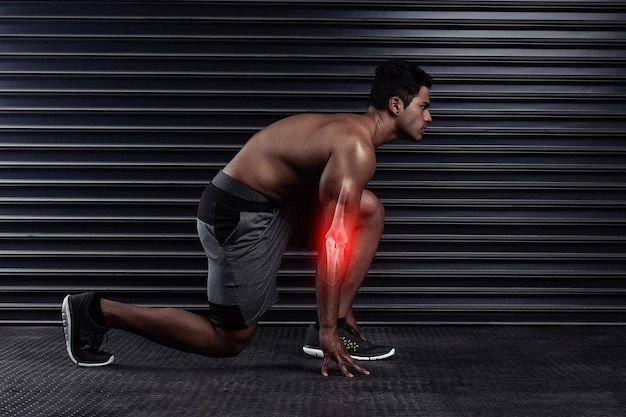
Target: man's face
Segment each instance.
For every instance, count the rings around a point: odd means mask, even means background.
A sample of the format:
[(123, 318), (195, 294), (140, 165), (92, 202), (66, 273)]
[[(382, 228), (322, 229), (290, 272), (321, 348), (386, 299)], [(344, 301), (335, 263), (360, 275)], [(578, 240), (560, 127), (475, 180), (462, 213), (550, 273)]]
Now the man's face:
[(399, 114), (397, 120), (398, 129), (407, 135), (411, 139), (417, 141), (421, 140), (428, 123), (432, 121), (429, 108), (430, 106), (430, 90), (426, 87), (421, 87), (419, 93), (413, 99), (407, 107), (401, 105), (402, 109)]

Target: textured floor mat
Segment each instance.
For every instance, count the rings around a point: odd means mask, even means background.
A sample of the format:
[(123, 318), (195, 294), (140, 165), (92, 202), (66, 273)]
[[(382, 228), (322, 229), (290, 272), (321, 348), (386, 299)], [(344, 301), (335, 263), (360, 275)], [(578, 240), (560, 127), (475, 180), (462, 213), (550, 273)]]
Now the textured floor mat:
[(66, 355), (62, 327), (0, 327), (0, 416), (169, 416), (396, 416), (461, 417), (476, 416), (582, 416), (623, 417), (626, 412), (626, 327), (539, 327), (511, 326), (504, 327), (365, 327), (368, 337), (377, 342), (396, 346), (398, 352), (392, 359), (362, 364), (373, 373), (350, 380), (340, 375), (336, 366), (328, 379), (319, 375), (321, 360), (308, 357), (301, 352), (306, 327), (261, 327), (253, 344), (237, 358), (212, 359), (174, 351), (121, 331), (110, 331), (107, 348), (116, 355), (114, 364), (103, 368), (87, 369), (74, 366)]

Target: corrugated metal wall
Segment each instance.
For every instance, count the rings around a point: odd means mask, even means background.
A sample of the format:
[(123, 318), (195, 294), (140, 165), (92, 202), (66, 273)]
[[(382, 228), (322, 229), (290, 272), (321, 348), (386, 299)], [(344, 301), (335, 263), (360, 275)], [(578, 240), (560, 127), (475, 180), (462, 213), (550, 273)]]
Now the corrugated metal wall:
[[(379, 149), (379, 171), (370, 185), (387, 206), (387, 224), (380, 249), (356, 306), (362, 322), (435, 323), (533, 322), (538, 323), (625, 322), (626, 300), (626, 6), (620, 1), (289, 1), (0, 1), (0, 323), (60, 323), (60, 300), (65, 293), (95, 289), (119, 300), (155, 306), (176, 306), (198, 311), (205, 310), (205, 260), (195, 234), (196, 203), (205, 184), (253, 133), (275, 119), (299, 112), (364, 112), (374, 67), (386, 58), (399, 57), (418, 63), (437, 79), (431, 95), (434, 121), (420, 145), (401, 141)], [(279, 277), (281, 301), (265, 318), (271, 322), (300, 322), (314, 319), (313, 273), (308, 262), (311, 253), (289, 251)]]

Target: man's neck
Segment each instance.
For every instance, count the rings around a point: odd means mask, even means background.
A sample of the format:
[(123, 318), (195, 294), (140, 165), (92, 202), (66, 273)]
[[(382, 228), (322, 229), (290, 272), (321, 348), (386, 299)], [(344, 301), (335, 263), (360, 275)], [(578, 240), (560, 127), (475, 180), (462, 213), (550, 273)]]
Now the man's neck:
[(363, 116), (371, 121), (371, 137), (373, 146), (377, 148), (379, 146), (383, 144), (388, 143), (398, 138), (399, 136), (398, 132), (395, 126), (395, 119), (387, 112), (378, 110), (370, 106), (367, 111)]

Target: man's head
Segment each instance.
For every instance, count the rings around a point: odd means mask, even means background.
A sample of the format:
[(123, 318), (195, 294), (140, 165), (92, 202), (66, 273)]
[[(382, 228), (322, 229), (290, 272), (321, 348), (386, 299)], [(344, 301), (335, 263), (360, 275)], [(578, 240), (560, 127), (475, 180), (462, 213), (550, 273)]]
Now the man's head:
[(374, 81), (372, 87), (369, 100), (369, 106), (376, 108), (378, 110), (383, 110), (387, 108), (392, 97), (399, 97), (402, 101), (405, 107), (408, 107), (412, 99), (418, 94), (421, 87), (426, 87), (430, 89), (433, 81), (430, 75), (418, 67), (403, 60), (390, 60), (380, 65), (376, 68)]
[(376, 70), (376, 75), (370, 97), (369, 107), (381, 112), (385, 112), (392, 117), (398, 137), (404, 137), (417, 141), (421, 140), (428, 123), (432, 121), (430, 113), (430, 89), (432, 85), (432, 78), (420, 68), (402, 60), (391, 60), (379, 66)]

